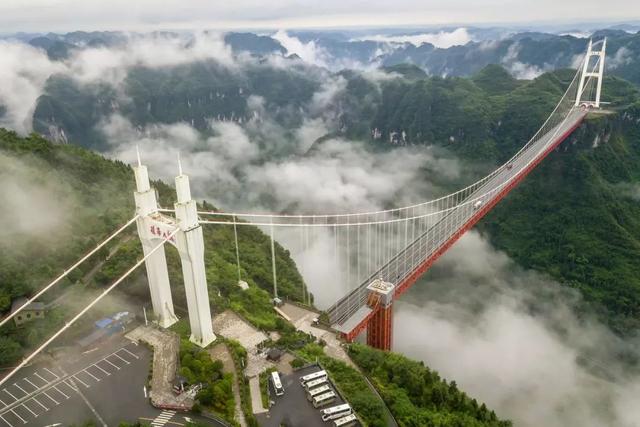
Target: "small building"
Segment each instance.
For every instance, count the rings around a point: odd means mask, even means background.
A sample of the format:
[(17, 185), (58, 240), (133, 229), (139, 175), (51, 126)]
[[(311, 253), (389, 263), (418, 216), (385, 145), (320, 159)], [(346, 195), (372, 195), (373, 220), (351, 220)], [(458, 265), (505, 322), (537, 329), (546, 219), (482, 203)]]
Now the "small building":
[[(17, 326), (19, 326), (31, 320), (40, 319), (44, 318), (45, 308), (44, 304), (41, 302), (32, 302), (26, 306), (14, 317), (14, 321)], [(16, 312), (28, 302), (27, 298), (22, 297), (17, 299), (13, 301), (11, 309), (12, 314)]]

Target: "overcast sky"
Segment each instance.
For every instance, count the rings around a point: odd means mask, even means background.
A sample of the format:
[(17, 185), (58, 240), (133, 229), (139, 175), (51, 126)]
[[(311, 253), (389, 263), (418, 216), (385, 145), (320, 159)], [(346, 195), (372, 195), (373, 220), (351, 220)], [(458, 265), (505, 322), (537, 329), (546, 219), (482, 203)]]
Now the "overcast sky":
[(624, 21), (640, 19), (640, 1), (634, 0), (484, 0), (260, 0), (0, 0), (0, 32), (5, 33), (20, 31), (59, 31), (107, 29), (133, 30), (213, 28), (279, 28), (418, 25), (504, 23), (528, 24), (546, 22), (583, 22)]

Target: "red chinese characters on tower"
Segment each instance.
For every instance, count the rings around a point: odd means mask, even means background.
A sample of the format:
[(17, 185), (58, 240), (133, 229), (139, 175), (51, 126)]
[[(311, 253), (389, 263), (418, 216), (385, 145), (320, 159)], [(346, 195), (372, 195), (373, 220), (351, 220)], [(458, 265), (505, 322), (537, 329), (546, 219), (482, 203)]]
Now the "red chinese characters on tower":
[[(159, 238), (165, 239), (169, 236), (171, 232), (169, 231), (163, 230), (158, 226), (152, 224), (149, 229), (150, 233), (155, 236)], [(175, 236), (171, 236), (168, 240), (174, 243), (175, 243)]]

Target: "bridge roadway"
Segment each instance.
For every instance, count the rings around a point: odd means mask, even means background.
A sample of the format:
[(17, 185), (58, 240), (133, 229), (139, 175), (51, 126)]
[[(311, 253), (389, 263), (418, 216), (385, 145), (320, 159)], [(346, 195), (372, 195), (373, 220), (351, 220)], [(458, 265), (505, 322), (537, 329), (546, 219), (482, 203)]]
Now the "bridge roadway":
[[(455, 241), (478, 221), (552, 151), (579, 126), (586, 114), (585, 110), (578, 108), (572, 108), (564, 120), (554, 127), (524, 150), (518, 156), (507, 163), (495, 174), (459, 203), (458, 207), (450, 210), (435, 219), (434, 224), (425, 231), (410, 244), (398, 253), (356, 288), (351, 291), (327, 311), (332, 327), (346, 336), (347, 340), (351, 340), (366, 328), (367, 323), (374, 311), (366, 305), (368, 293), (366, 287), (373, 280), (380, 277), (396, 285), (394, 297), (397, 297), (407, 290)], [(480, 206), (475, 206), (480, 201)]]

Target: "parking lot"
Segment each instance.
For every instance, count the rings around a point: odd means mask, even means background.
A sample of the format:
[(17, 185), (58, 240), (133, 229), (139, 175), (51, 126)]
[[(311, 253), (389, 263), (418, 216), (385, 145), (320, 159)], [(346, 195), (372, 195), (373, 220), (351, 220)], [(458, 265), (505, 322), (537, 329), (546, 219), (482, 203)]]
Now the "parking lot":
[(275, 401), (268, 413), (256, 415), (260, 425), (266, 427), (279, 427), (282, 423), (288, 426), (325, 427), (332, 424), (322, 421), (321, 414), (321, 410), (326, 408), (345, 403), (335, 389), (330, 377), (329, 382), (333, 390), (336, 391), (336, 400), (322, 408), (316, 409), (308, 399), (304, 388), (300, 384), (300, 378), (306, 375), (321, 370), (316, 366), (306, 368), (301, 369), (288, 375), (281, 375), (281, 379), (285, 393), (281, 396), (276, 396), (271, 387), (271, 382), (269, 382), (270, 392), (271, 399)]
[[(70, 420), (69, 416), (73, 414), (73, 422), (95, 418), (95, 408), (88, 400), (86, 395), (92, 395), (91, 389), (97, 389), (103, 383), (110, 386), (130, 378), (133, 367), (139, 367), (141, 358), (145, 356), (144, 371), (146, 375), (148, 361), (147, 350), (138, 346), (127, 344), (110, 350), (105, 354), (81, 357), (74, 365), (68, 366), (61, 365), (46, 367), (34, 367), (22, 371), (20, 376), (11, 380), (0, 392), (0, 426), (7, 427), (30, 425), (42, 425), (44, 420), (48, 420), (61, 422)], [(74, 369), (69, 372), (64, 368)], [(119, 382), (115, 377), (121, 377)]]

